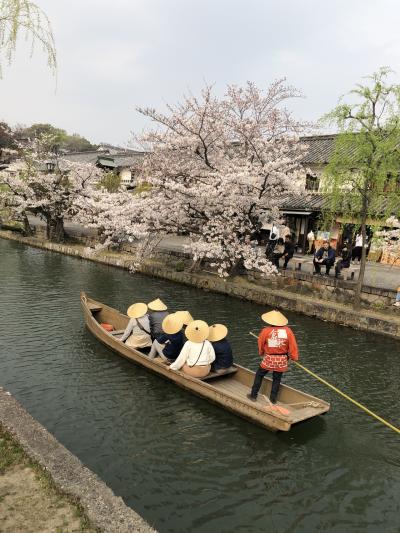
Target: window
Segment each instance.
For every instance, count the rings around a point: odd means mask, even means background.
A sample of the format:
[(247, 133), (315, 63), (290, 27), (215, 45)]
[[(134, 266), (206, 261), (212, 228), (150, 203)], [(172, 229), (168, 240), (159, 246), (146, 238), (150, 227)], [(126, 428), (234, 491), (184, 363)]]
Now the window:
[(314, 175), (308, 174), (306, 176), (306, 190), (311, 191), (318, 191), (319, 189), (319, 181), (320, 181), (318, 177)]

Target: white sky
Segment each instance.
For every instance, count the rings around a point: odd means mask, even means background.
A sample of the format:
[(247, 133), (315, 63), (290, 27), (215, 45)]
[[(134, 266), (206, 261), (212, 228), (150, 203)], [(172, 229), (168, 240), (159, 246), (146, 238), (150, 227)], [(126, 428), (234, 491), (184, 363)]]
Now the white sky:
[(349, 90), (366, 75), (387, 64), (400, 74), (400, 2), (395, 0), (101, 0), (35, 0), (47, 14), (53, 26), (58, 55), (58, 89), (46, 65), (46, 58), (39, 48), (30, 59), (29, 48), (21, 37), (16, 61), (9, 67), (5, 67), (0, 86), (0, 118), (14, 125), (18, 123), (49, 122), (70, 132), (78, 132), (94, 142), (104, 141), (126, 146), (132, 131), (139, 132), (146, 126), (144, 119), (135, 110), (135, 105), (163, 108), (165, 102), (175, 103), (187, 90), (197, 93), (206, 81), (215, 84), (217, 92), (222, 93), (227, 84), (243, 84), (249, 79), (262, 87), (279, 77), (286, 77), (288, 82), (302, 91), (306, 98), (295, 102), (292, 107), (300, 119), (315, 120), (334, 106), (341, 95)]

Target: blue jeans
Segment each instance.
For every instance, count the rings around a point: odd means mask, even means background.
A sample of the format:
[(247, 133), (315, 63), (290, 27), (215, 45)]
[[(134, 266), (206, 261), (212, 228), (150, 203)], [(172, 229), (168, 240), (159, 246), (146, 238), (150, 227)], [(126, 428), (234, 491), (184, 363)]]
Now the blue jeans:
[[(269, 371), (259, 367), (256, 373), (253, 385), (251, 391), (251, 397), (256, 398), (261, 387), (262, 381), (264, 377)], [(282, 377), (282, 372), (273, 371), (272, 387), (271, 390), (270, 399), (272, 402), (276, 402), (279, 390)]]

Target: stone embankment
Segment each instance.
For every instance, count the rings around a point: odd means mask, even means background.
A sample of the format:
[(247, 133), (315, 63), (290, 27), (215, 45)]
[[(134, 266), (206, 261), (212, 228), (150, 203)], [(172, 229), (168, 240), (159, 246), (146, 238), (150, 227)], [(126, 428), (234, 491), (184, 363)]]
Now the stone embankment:
[[(316, 279), (306, 274), (286, 272), (284, 276), (277, 276), (273, 279), (263, 281), (251, 276), (239, 276), (226, 281), (207, 271), (191, 272), (185, 268), (185, 259), (176, 254), (159, 254), (155, 259), (144, 262), (139, 269), (141, 273), (236, 297), (248, 300), (260, 304), (289, 310), (309, 316), (366, 331), (370, 331), (400, 339), (400, 313), (391, 307), (395, 295), (394, 291), (369, 288), (363, 294), (364, 305), (370, 307), (355, 311), (347, 302), (351, 299), (352, 286), (345, 282), (323, 278)], [(24, 237), (12, 231), (0, 231), (0, 237), (16, 241), (33, 246), (128, 270), (133, 267), (133, 255), (128, 252), (103, 251), (98, 254), (87, 254), (82, 244), (60, 244), (49, 242), (37, 237)]]
[[(106, 533), (156, 533), (135, 511), (125, 505), (122, 498), (115, 496), (111, 489), (64, 447), (42, 426), (28, 414), (25, 410), (11, 395), (0, 387), (0, 427), (12, 436), (12, 445), (17, 451), (20, 446), (29, 459), (34, 462), (35, 467), (40, 469), (45, 477), (51, 480), (52, 495), (44, 494), (43, 498), (36, 494), (25, 494), (25, 485), (30, 483), (33, 492), (41, 490), (40, 485), (35, 484), (34, 474), (21, 465), (20, 472), (15, 464), (12, 471), (3, 473), (2, 486), (8, 489), (1, 502), (12, 496), (9, 516), (1, 516), (5, 529), (0, 526), (1, 531), (42, 531), (45, 523), (47, 532), (57, 525), (54, 519), (62, 502), (64, 523), (56, 531), (73, 531), (78, 530), (91, 532), (98, 531)], [(84, 516), (85, 527), (74, 528), (75, 523), (73, 511), (75, 506)], [(29, 527), (21, 529), (20, 525), (28, 523)], [(48, 498), (48, 508), (46, 508), (45, 498)], [(43, 520), (38, 521), (39, 515), (43, 515)], [(3, 434), (3, 439), (11, 439)]]

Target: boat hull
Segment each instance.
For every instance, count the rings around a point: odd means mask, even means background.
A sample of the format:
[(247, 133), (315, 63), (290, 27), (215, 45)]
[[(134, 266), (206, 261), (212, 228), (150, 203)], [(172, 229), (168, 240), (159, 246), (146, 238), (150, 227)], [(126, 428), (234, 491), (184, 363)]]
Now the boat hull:
[[(218, 378), (209, 382), (190, 377), (182, 372), (169, 370), (168, 366), (156, 360), (151, 360), (139, 351), (122, 343), (100, 325), (101, 322), (111, 323), (116, 330), (124, 329), (130, 319), (116, 310), (92, 299), (81, 293), (81, 303), (86, 325), (88, 329), (98, 340), (121, 356), (148, 369), (181, 387), (237, 415), (272, 431), (288, 431), (293, 424), (326, 412), (331, 408), (327, 402), (282, 384), (279, 404), (283, 407), (291, 404), (311, 403), (318, 404), (318, 407), (290, 408), (290, 415), (283, 415), (269, 407), (266, 401), (259, 401), (255, 403), (248, 400), (245, 393), (249, 391), (254, 379), (254, 372), (238, 365), (236, 373)], [(270, 379), (264, 378), (260, 396), (269, 394), (271, 383)]]

